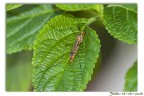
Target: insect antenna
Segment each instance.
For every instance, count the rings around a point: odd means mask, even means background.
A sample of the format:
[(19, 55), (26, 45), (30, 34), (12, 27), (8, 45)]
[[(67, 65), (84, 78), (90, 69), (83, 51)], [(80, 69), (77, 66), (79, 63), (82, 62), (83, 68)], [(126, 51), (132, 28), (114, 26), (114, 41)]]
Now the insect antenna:
[[(79, 59), (80, 55), (79, 53), (80, 51), (79, 49), (77, 55), (78, 53), (77, 57), (78, 55), (78, 62), (80, 69), (81, 74), (82, 78), (81, 76), (82, 80), (83, 85), (84, 83), (84, 79), (83, 72), (84, 74), (83, 70), (84, 71), (82, 67), (83, 67), (82, 64)], [(82, 31), (80, 27), (80, 24), (78, 20), (76, 20), (77, 22), (79, 32), (83, 32)], [(77, 18), (76, 17), (76, 19), (77, 19)], [(83, 36), (83, 38), (84, 38), (84, 37)], [(79, 44), (79, 46), (80, 46), (80, 45)]]

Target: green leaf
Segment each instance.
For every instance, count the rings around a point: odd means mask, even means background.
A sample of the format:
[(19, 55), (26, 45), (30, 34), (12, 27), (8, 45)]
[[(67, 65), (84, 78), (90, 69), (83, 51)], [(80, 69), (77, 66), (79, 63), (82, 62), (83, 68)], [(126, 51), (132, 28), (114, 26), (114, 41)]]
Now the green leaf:
[(124, 91), (137, 91), (137, 61), (136, 61), (131, 68), (130, 68), (126, 74), (125, 81)]
[(32, 71), (31, 72), (32, 68), (31, 62), (32, 56), (32, 52), (28, 52), (24, 51), (26, 52), (20, 52), (15, 54), (7, 55), (6, 62), (7, 60), (6, 65), (7, 63), (6, 70), (6, 91), (32, 91), (30, 90), (32, 86), (31, 83), (32, 75), (31, 77)]
[(137, 13), (137, 5), (135, 4), (122, 4), (122, 6), (128, 8), (128, 9), (133, 11)]
[(104, 8), (104, 18), (103, 18), (105, 26), (109, 33), (116, 38), (120, 40), (129, 44), (136, 44), (137, 42), (137, 12), (132, 10), (132, 8), (124, 7), (127, 5), (122, 6), (124, 5), (110, 5)]
[(96, 10), (101, 13), (102, 13), (103, 9), (103, 5), (101, 4), (56, 4), (56, 6), (63, 10), (70, 11), (75, 11), (88, 10), (92, 9)]
[[(97, 60), (99, 51), (100, 51), (100, 46), (99, 44), (100, 42), (97, 35), (96, 36), (96, 32), (87, 26), (86, 25), (88, 21), (87, 19), (81, 18), (76, 18), (69, 15), (59, 15), (49, 21), (40, 31), (34, 45), (34, 55), (32, 65), (33, 63), (33, 71), (32, 80), (34, 87), (35, 91), (81, 91), (85, 90), (89, 80), (91, 80), (91, 76), (93, 72), (93, 69)], [(80, 45), (77, 53), (73, 61), (74, 62), (70, 62), (70, 53), (78, 35), (81, 31), (85, 32), (84, 38), (82, 43)]]
[(43, 4), (39, 5), (24, 5), (21, 7), (14, 10), (8, 11), (7, 14), (7, 20), (6, 25), (7, 23), (6, 32), (7, 30), (6, 37), (6, 52), (9, 54), (20, 51), (24, 49), (27, 50), (31, 50), (33, 48), (33, 44), (35, 39), (38, 32), (47, 21), (56, 15), (58, 10), (53, 7), (53, 5), (48, 5)]
[(7, 4), (6, 7), (7, 12), (8, 11), (19, 7), (23, 5), (24, 4)]

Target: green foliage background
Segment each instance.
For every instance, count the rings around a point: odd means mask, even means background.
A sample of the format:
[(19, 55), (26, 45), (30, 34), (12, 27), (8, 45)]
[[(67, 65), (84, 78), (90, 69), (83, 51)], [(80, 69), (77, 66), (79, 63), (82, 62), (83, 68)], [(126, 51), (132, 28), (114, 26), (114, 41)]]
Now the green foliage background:
[[(7, 91), (56, 91), (84, 91), (87, 87), (88, 82), (92, 79), (92, 75), (97, 73), (100, 68), (101, 63), (103, 54), (100, 52), (101, 44), (99, 36), (107, 36), (102, 34), (104, 33), (100, 33), (101, 30), (95, 31), (102, 26), (106, 28), (108, 33), (115, 38), (125, 43), (130, 44), (137, 44), (137, 4), (115, 4), (111, 5), (105, 4), (106, 5), (100, 4), (6, 4), (6, 51), (7, 56), (6, 87)], [(134, 70), (138, 67), (133, 67), (133, 69), (130, 69), (126, 75), (126, 82), (124, 87), (124, 91), (137, 91), (137, 77), (134, 77), (138, 74), (130, 70)], [(74, 61), (70, 64), (69, 57), (70, 53), (75, 42), (77, 37), (81, 32), (85, 33), (83, 41), (80, 45), (77, 55), (75, 57)], [(131, 83), (134, 86), (130, 86)], [(96, 26), (98, 22), (98, 27)]]

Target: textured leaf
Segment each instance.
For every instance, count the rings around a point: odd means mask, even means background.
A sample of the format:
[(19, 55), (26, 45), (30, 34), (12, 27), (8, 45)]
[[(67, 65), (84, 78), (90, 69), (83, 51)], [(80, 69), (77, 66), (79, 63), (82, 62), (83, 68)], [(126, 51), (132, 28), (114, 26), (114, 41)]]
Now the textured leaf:
[(121, 6), (123, 5), (111, 5), (107, 7), (105, 7), (104, 12), (104, 19), (103, 17), (104, 23), (109, 33), (116, 38), (120, 40), (129, 44), (136, 44), (137, 42), (137, 12), (133, 11), (131, 8), (125, 7), (127, 5)]
[[(32, 80), (34, 87), (35, 91), (82, 91), (85, 89), (88, 82), (91, 78), (91, 74), (93, 73), (93, 69), (97, 60), (100, 49), (98, 44), (100, 43), (99, 39), (94, 30), (91, 29), (86, 26), (87, 20), (88, 19), (80, 18), (79, 19), (68, 15), (59, 15), (52, 19), (41, 29), (35, 42), (34, 47), (33, 67), (33, 71)], [(85, 34), (83, 42), (81, 43), (78, 51), (73, 62), (70, 62), (69, 57), (70, 59), (70, 53), (78, 35), (82, 30), (86, 33)]]
[(56, 4), (56, 6), (63, 10), (70, 11), (76, 11), (87, 10), (94, 9), (101, 13), (102, 13), (103, 9), (103, 5), (99, 4)]
[(137, 91), (137, 61), (136, 61), (131, 68), (130, 68), (126, 74), (125, 81), (124, 91)]
[(23, 5), (24, 4), (7, 4), (6, 7), (7, 12), (8, 11), (19, 7)]
[(33, 48), (33, 44), (35, 39), (38, 32), (47, 21), (56, 15), (56, 9), (54, 9), (52, 5), (46, 5), (42, 4), (40, 5), (24, 5), (21, 7), (14, 10), (12, 10), (7, 12), (7, 25), (6, 42), (6, 49), (7, 53), (11, 53), (20, 51), (24, 49), (29, 50), (31, 50)]
[(32, 68), (31, 62), (32, 56), (32, 52), (19, 52), (19, 53), (8, 55), (7, 54), (6, 62), (7, 60), (6, 64), (7, 62), (6, 71), (6, 91), (30, 91), (32, 84), (31, 86), (31, 82), (32, 76), (31, 77), (32, 71), (31, 72)]
[(121, 6), (128, 8), (128, 9), (133, 11), (137, 13), (137, 5), (135, 4), (124, 4)]

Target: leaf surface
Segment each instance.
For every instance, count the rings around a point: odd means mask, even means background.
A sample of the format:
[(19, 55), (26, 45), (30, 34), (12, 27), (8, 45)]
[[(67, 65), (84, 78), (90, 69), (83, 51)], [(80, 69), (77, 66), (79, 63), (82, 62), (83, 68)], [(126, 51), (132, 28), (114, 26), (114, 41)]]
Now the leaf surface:
[(124, 4), (121, 6), (128, 8), (128, 9), (133, 11), (137, 13), (137, 5), (135, 4)]
[[(67, 15), (59, 15), (49, 21), (40, 31), (34, 45), (33, 69), (33, 77), (32, 75), (33, 80), (32, 80), (34, 87), (35, 91), (82, 91), (86, 89), (86, 86), (91, 78), (91, 74), (93, 73), (93, 69), (97, 60), (100, 49), (99, 44), (100, 42), (97, 35), (95, 31), (89, 28), (86, 24), (88, 20), (83, 18), (77, 18)], [(80, 45), (77, 53), (73, 61), (74, 62), (70, 62), (70, 53), (78, 35), (81, 31), (85, 32), (84, 38), (82, 43)]]
[(53, 6), (54, 5), (48, 5), (43, 4), (39, 5), (24, 5), (21, 7), (14, 10), (11, 10), (7, 12), (7, 17), (6, 28), (6, 52), (9, 54), (16, 52), (18, 52), (25, 49), (26, 50), (31, 50), (33, 48), (33, 44), (35, 39), (38, 32), (47, 21), (56, 15), (58, 10), (54, 9)]
[(31, 82), (32, 76), (31, 77), (32, 71), (31, 72), (32, 68), (32, 64), (31, 66), (32, 56), (32, 52), (22, 51), (24, 52), (21, 52), (13, 54), (7, 55), (6, 62), (7, 60), (6, 65), (7, 63), (6, 70), (6, 91), (32, 91), (30, 90), (32, 86)]
[(7, 12), (8, 11), (19, 7), (23, 5), (24, 4), (7, 4), (6, 7)]
[(104, 8), (104, 18), (103, 18), (105, 26), (109, 33), (116, 38), (120, 40), (129, 44), (136, 44), (137, 42), (137, 13), (134, 8), (137, 6), (135, 4), (135, 7), (130, 7), (130, 5), (110, 5)]
[(88, 10), (93, 9), (98, 11), (96, 12), (98, 12), (102, 13), (103, 9), (103, 5), (101, 4), (56, 4), (56, 6), (63, 10), (68, 11), (75, 11)]
[(126, 74), (125, 81), (124, 91), (137, 91), (137, 60), (133, 65), (127, 72)]

